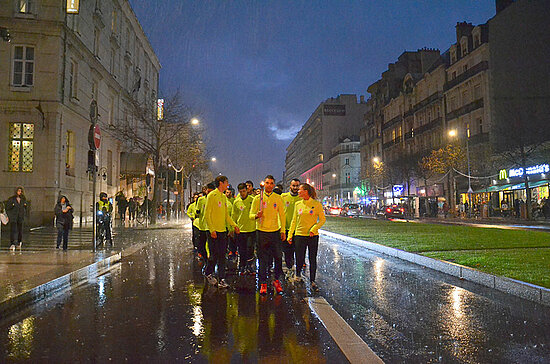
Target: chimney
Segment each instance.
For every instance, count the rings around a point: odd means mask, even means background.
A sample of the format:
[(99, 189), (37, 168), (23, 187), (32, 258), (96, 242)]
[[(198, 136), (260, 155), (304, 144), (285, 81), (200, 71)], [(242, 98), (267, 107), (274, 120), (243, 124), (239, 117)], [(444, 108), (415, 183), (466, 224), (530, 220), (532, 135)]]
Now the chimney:
[(360, 102), (361, 104), (365, 103), (365, 99), (364, 95), (360, 95)]
[(474, 27), (472, 23), (462, 22), (457, 22), (456, 29), (457, 44), (459, 42), (460, 42), (461, 37), (464, 36), (470, 36), (471, 32)]

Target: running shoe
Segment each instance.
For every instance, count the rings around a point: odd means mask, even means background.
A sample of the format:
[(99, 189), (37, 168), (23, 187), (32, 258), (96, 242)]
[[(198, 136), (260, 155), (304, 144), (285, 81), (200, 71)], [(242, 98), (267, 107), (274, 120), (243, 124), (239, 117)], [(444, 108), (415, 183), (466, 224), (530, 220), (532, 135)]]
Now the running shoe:
[(278, 294), (282, 294), (283, 290), (283, 289), (279, 280), (274, 280), (273, 283), (273, 285), (277, 293)]
[(312, 290), (317, 292), (318, 290), (319, 292), (319, 288), (317, 284), (313, 281), (311, 283), (311, 288)]
[(263, 283), (264, 284), (261, 284), (260, 290), (260, 294), (262, 295), (266, 295), (267, 293), (267, 284)]
[(218, 283), (216, 278), (211, 274), (207, 276), (206, 275), (207, 282), (211, 285), (216, 286), (217, 284)]
[(226, 281), (225, 279), (221, 279), (218, 285), (219, 288), (224, 288), (224, 289), (229, 287), (229, 285)]

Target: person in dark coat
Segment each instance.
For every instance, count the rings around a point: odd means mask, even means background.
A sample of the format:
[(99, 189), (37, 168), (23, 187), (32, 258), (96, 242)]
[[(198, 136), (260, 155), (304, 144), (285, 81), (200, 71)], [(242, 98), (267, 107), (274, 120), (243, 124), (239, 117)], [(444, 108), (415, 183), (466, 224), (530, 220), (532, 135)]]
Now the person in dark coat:
[(28, 202), (25, 197), (23, 187), (17, 187), (14, 195), (7, 200), (5, 208), (8, 215), (10, 228), (10, 250), (15, 250), (17, 244), (21, 249), (22, 243), (22, 230), (23, 224), (27, 211)]
[(69, 232), (73, 226), (73, 209), (68, 200), (66, 196), (60, 195), (57, 203), (54, 209), (56, 219), (57, 237), (57, 241), (56, 248), (59, 249), (62, 240), (63, 242), (63, 250), (66, 251), (68, 247), (68, 238)]

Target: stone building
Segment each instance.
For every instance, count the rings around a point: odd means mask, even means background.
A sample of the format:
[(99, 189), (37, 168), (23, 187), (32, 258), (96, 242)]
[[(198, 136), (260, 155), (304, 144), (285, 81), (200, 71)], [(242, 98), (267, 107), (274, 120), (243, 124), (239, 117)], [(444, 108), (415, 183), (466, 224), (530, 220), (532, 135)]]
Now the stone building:
[(75, 209), (76, 220), (91, 216), (92, 185), (90, 176), (87, 172), (88, 132), (90, 125), (90, 103), (95, 100), (98, 106), (98, 122), (102, 130), (102, 139), (99, 154), (99, 175), (97, 192), (104, 191), (113, 196), (119, 189), (120, 175), (125, 173), (120, 166), (121, 155), (126, 147), (111, 131), (109, 126), (130, 115), (131, 98), (152, 103), (157, 97), (160, 64), (127, 0), (95, 1), (81, 1), (79, 13), (71, 13), (66, 7), (69, 2), (52, 0), (37, 1), (23, 0), (0, 0), (0, 18), (11, 34), (11, 43), (0, 42), (0, 138), (5, 141), (0, 151), (0, 162), (3, 166), (0, 172), (0, 198), (5, 199), (12, 194), (15, 186), (25, 186), (27, 198), (31, 201), (30, 225), (52, 223), (53, 207), (59, 194), (67, 195)]
[(358, 138), (364, 114), (368, 108), (362, 96), (358, 102), (356, 95), (343, 94), (335, 98), (329, 98), (320, 104), (306, 122), (287, 148), (284, 178), (284, 185), (288, 186), (291, 179), (298, 178), (303, 181), (311, 183), (323, 195), (324, 183), (328, 180), (324, 176), (328, 173), (340, 173), (335, 171), (326, 171), (324, 165), (330, 158), (334, 149), (346, 138), (353, 140)]
[(355, 190), (361, 186), (360, 173), (361, 169), (360, 148), (359, 136), (355, 136), (351, 138), (343, 137), (340, 141), (332, 150), (323, 167), (323, 187), (318, 196), (320, 200), (332, 206), (341, 206), (346, 203), (352, 203), (359, 202), (360, 198)]

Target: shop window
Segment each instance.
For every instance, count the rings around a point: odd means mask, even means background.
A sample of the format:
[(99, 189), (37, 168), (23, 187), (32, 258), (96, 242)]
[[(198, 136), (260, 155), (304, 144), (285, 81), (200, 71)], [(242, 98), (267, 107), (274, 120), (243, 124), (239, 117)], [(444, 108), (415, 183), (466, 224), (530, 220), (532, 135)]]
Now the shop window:
[(33, 86), (34, 66), (34, 47), (20, 46), (14, 46), (13, 67), (13, 71), (12, 82), (13, 86)]
[(65, 152), (66, 162), (66, 175), (75, 176), (75, 158), (76, 152), (75, 139), (75, 135), (73, 131), (68, 130), (66, 133), (66, 148)]
[(8, 155), (9, 159), (8, 164), (8, 170), (12, 172), (33, 172), (34, 133), (34, 124), (28, 123), (9, 123), (9, 146)]

